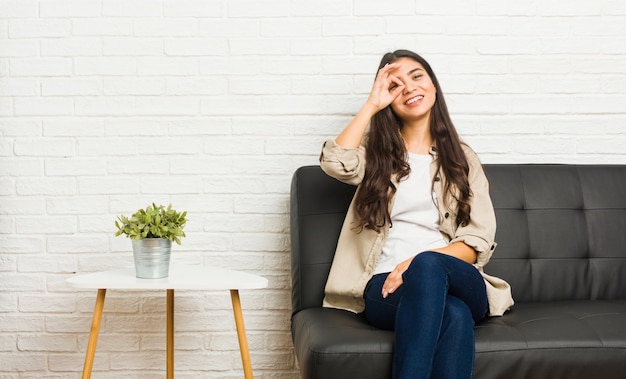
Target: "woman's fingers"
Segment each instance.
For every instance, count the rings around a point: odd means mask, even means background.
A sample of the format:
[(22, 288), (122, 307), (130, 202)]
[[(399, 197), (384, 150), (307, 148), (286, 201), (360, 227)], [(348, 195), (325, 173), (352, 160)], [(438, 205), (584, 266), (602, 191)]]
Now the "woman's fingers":
[(397, 265), (394, 270), (390, 272), (385, 281), (382, 288), (382, 295), (384, 299), (390, 294), (394, 292), (403, 284), (403, 280), (402, 275), (408, 268), (413, 260), (413, 256)]
[(393, 75), (389, 75), (389, 80), (390, 84), (388, 89), (389, 93), (394, 100), (404, 89), (404, 85), (403, 83), (400, 79)]
[(401, 274), (396, 274), (395, 271), (389, 274), (386, 280), (383, 285), (382, 290), (382, 294), (383, 298), (385, 298), (390, 294), (394, 292), (402, 285), (402, 279)]
[(393, 63), (387, 65), (380, 69), (375, 82), (380, 83), (382, 88), (389, 90), (389, 87), (393, 82), (398, 83), (399, 79), (390, 73), (394, 70), (400, 65)]
[(382, 73), (391, 71), (396, 69), (401, 66), (400, 65), (399, 63), (388, 63), (379, 70), (379, 74)]
[(401, 94), (404, 88), (403, 82), (397, 77), (390, 73), (400, 65), (393, 63), (387, 65), (380, 69), (370, 95), (370, 101), (377, 106), (379, 110), (384, 108), (393, 102), (396, 97)]

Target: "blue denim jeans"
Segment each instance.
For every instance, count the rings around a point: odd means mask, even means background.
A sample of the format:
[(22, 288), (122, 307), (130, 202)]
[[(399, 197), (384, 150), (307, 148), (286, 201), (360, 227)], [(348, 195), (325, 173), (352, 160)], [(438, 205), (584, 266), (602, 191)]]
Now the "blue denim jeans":
[(441, 378), (452, 379), (472, 378), (474, 369), (474, 324), (486, 316), (488, 304), (484, 281), (478, 270), (468, 263), (451, 256), (434, 252), (423, 252), (415, 257), (407, 270), (403, 275), (403, 285), (386, 298), (382, 298), (382, 287), (388, 273), (375, 275), (368, 283), (364, 293), (366, 318), (370, 324), (381, 329), (394, 330), (394, 352), (392, 374), (393, 379)]

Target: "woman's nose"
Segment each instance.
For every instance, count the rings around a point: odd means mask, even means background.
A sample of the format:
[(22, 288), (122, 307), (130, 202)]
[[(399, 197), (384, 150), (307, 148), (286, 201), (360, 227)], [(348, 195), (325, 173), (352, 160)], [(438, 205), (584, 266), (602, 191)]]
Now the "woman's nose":
[(407, 83), (406, 85), (405, 83), (404, 94), (408, 94), (413, 92), (415, 89), (415, 85), (411, 83)]

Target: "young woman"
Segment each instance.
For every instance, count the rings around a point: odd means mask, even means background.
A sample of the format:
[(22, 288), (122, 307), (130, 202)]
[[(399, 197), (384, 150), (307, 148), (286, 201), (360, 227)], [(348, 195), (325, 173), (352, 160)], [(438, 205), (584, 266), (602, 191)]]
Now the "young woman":
[(377, 327), (394, 331), (393, 378), (472, 378), (474, 363), (474, 324), (488, 315), (501, 315), (513, 304), (508, 283), (482, 272), (495, 248), (496, 221), (486, 179), (477, 155), (461, 141), (450, 118), (440, 86), (429, 64), (420, 56), (410, 51), (399, 50), (383, 56), (368, 100), (336, 139), (325, 141), (320, 160), (321, 166), (326, 173), (344, 182), (358, 186), (344, 223), (326, 287), (324, 305), (364, 313), (368, 322)]

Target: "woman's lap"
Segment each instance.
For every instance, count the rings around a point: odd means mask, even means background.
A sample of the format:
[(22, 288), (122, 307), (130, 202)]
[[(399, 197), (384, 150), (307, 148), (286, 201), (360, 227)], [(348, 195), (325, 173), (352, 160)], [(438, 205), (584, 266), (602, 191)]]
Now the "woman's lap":
[[(456, 297), (467, 304), (475, 322), (483, 318), (487, 309), (487, 302), (484, 282), (481, 275), (475, 267), (455, 257), (435, 252), (424, 252), (415, 257), (405, 275), (422, 275), (424, 270), (441, 272), (445, 273), (448, 287), (447, 294)], [(400, 286), (394, 293), (389, 294), (386, 299), (382, 297), (382, 288), (388, 273), (374, 275), (369, 281), (364, 292), (365, 306), (365, 315), (369, 323), (379, 328), (389, 330), (394, 330), (397, 309), (406, 287), (405, 285)], [(439, 266), (440, 270), (432, 270), (432, 265)]]

